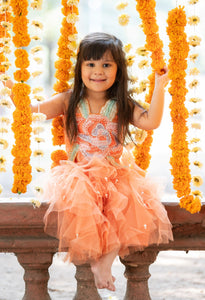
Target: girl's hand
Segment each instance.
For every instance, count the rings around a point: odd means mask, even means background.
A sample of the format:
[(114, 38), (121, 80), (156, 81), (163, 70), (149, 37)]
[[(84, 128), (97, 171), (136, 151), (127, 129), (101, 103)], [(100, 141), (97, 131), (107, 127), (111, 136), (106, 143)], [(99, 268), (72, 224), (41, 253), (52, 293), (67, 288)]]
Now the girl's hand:
[[(1, 80), (1, 81), (5, 87), (10, 89), (11, 91), (11, 93), (10, 97), (14, 104), (12, 90), (14, 84), (12, 80), (10, 79), (7, 80), (5, 81), (6, 80)], [(6, 73), (4, 73), (4, 72), (0, 72), (0, 76)]]
[(163, 74), (161, 75), (156, 72), (155, 75), (155, 86), (165, 87), (168, 83), (170, 79), (168, 76), (168, 69), (166, 65), (162, 70), (163, 72)]
[[(4, 86), (10, 89), (12, 89), (12, 88), (14, 84), (12, 80), (10, 79), (9, 79), (5, 81), (4, 80), (0, 81), (4, 84)], [(4, 74), (6, 73), (0, 72), (0, 76)]]

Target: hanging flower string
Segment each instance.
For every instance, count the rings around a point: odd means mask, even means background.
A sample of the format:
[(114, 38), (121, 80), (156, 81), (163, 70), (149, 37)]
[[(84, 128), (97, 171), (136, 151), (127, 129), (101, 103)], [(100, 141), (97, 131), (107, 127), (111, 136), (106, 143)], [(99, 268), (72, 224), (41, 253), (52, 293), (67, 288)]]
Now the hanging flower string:
[[(146, 96), (145, 100), (147, 103), (151, 103), (151, 100), (154, 89), (155, 79), (155, 72), (161, 73), (161, 71), (165, 65), (163, 49), (163, 43), (160, 38), (158, 31), (159, 29), (156, 20), (156, 13), (155, 9), (156, 5), (156, 0), (146, 0), (148, 1), (140, 0), (136, 0), (137, 3), (136, 8), (139, 13), (140, 17), (142, 20), (143, 30), (146, 36), (146, 43), (145, 48), (151, 52), (151, 60), (152, 58), (151, 66), (153, 71), (149, 78), (150, 84), (149, 88), (149, 92)], [(152, 144), (153, 138), (152, 139), (153, 131), (151, 130), (147, 132), (147, 136), (143, 143), (136, 145), (136, 146), (133, 152), (135, 159), (136, 164), (140, 166), (142, 169), (146, 170), (149, 166), (151, 157), (150, 153), (150, 149)]]
[(28, 21), (27, 17), (28, 11), (28, 0), (11, 0), (10, 4), (13, 10), (14, 17), (13, 18), (13, 30), (14, 34), (13, 38), (13, 42), (16, 47), (15, 54), (16, 57), (15, 64), (18, 69), (14, 74), (14, 79), (18, 82), (14, 84), (13, 89), (14, 101), (16, 108), (13, 114), (13, 120), (12, 129), (14, 133), (15, 141), (12, 150), (12, 155), (14, 156), (13, 165), (14, 182), (13, 183), (12, 192), (17, 193), (25, 193), (27, 189), (27, 185), (32, 181), (30, 159), (31, 153), (30, 144), (31, 126), (32, 118), (31, 120), (30, 99), (29, 95), (31, 90), (29, 85), (25, 83), (29, 78), (30, 74), (27, 69), (29, 65), (28, 52), (21, 47), (27, 47), (30, 43), (30, 37), (28, 33)]
[[(8, 4), (4, 4), (4, 5), (5, 6), (1, 5), (0, 10), (0, 47), (4, 50), (4, 47), (8, 47), (7, 45), (10, 41), (11, 36), (8, 29), (12, 19), (11, 14), (10, 7)], [(8, 69), (10, 65), (9, 61), (5, 54), (6, 51), (1, 51), (0, 52), (0, 72), (6, 72)]]
[(172, 167), (171, 172), (173, 176), (173, 186), (177, 193), (178, 198), (180, 198), (180, 207), (184, 208), (190, 212), (193, 213), (200, 211), (201, 205), (199, 197), (192, 195), (190, 185), (191, 181), (188, 143), (187, 138), (187, 133), (188, 129), (187, 125), (188, 111), (185, 105), (185, 99), (187, 91), (185, 76), (186, 78), (187, 58), (189, 51), (189, 47), (184, 29), (186, 25), (186, 15), (183, 7), (179, 6), (169, 12), (167, 22), (168, 24), (167, 31), (170, 41), (169, 47), (170, 51), (169, 68), (169, 76), (171, 80), (171, 84), (169, 91), (172, 96), (172, 101), (170, 105), (171, 113), (171, 117), (173, 124), (173, 130), (170, 147), (172, 151), (172, 156), (170, 160), (170, 163)]
[[(55, 63), (56, 72), (55, 76), (57, 80), (53, 87), (56, 93), (66, 92), (71, 86), (68, 82), (71, 78), (72, 58), (75, 57), (75, 53), (77, 46), (76, 40), (77, 34), (75, 23), (78, 19), (79, 12), (77, 6), (80, 0), (62, 0), (62, 12), (64, 16), (62, 22), (61, 31), (61, 35), (58, 41), (58, 46), (59, 46), (57, 54), (59, 58)], [(54, 118), (52, 123), (53, 145), (58, 145), (60, 146), (64, 144), (64, 125), (63, 118), (61, 115), (60, 117)], [(55, 151), (51, 158), (54, 159), (53, 162), (52, 167), (58, 165), (60, 160), (60, 154), (63, 161), (67, 156), (64, 150), (56, 150), (58, 155), (55, 155)], [(56, 160), (55, 158), (59, 158)]]
[[(0, 79), (6, 86), (6, 81), (10, 79), (10, 78), (6, 73), (10, 65), (11, 65), (7, 57), (7, 52), (9, 55), (10, 49), (10, 45), (11, 37), (10, 33), (11, 21), (11, 13), (9, 3), (4, 3), (6, 4), (1, 4), (0, 11), (0, 49), (1, 47), (0, 56), (0, 70), (1, 74)], [(1, 134), (0, 143), (1, 152), (0, 155), (0, 172), (6, 172), (6, 161), (7, 163), (6, 157), (7, 157), (5, 152), (9, 145), (7, 140), (8, 130), (8, 126), (10, 123), (10, 119), (6, 117), (2, 116), (0, 119), (0, 136)], [(9, 99), (9, 94), (12, 92), (7, 87), (3, 87), (3, 88), (0, 92), (1, 98), (0, 102), (0, 106), (4, 107), (9, 108), (11, 107), (11, 103)], [(1, 194), (4, 186), (0, 185), (0, 194)]]
[[(138, 86), (137, 87), (138, 77), (134, 75), (134, 71), (132, 68), (135, 62), (136, 58), (136, 54), (137, 54), (144, 57), (148, 54), (148, 51), (143, 47), (136, 49), (136, 53), (133, 53), (133, 45), (130, 43), (124, 45), (123, 49), (126, 55), (126, 62), (128, 70), (129, 78), (129, 92), (135, 99), (135, 94), (139, 95), (138, 94), (146, 92), (149, 82), (148, 80), (142, 80), (140, 81)], [(133, 145), (134, 147), (133, 141), (135, 140), (136, 143), (139, 144), (143, 143), (147, 135), (147, 132), (131, 125), (130, 126), (130, 130), (132, 137), (132, 139), (128, 138), (128, 140), (126, 137), (125, 143), (126, 147), (130, 152)], [(124, 13), (119, 16), (118, 19), (118, 23), (122, 26), (126, 26), (129, 22), (130, 16), (124, 12)], [(116, 8), (117, 10), (122, 11), (126, 9), (128, 5), (128, 2), (124, 1), (117, 3)], [(148, 60), (142, 60), (139, 64), (138, 62), (138, 67), (142, 69), (149, 66)], [(143, 102), (142, 106), (148, 104)]]
[[(192, 102), (192, 108), (189, 112), (190, 119), (191, 123), (191, 128), (194, 133), (194, 137), (189, 141), (191, 146), (190, 150), (193, 154), (192, 161), (192, 166), (194, 166), (195, 171), (199, 172), (199, 170), (203, 167), (203, 163), (199, 161), (198, 154), (203, 150), (199, 147), (200, 141), (199, 134), (201, 127), (200, 119), (201, 113), (201, 108), (198, 106), (198, 102)], [(200, 74), (200, 70), (196, 66), (196, 59), (198, 58), (198, 54), (190, 51), (189, 58), (193, 66), (189, 69), (189, 74), (193, 79), (189, 85), (190, 91), (193, 93), (194, 99), (197, 99), (196, 94), (197, 88), (200, 82), (194, 77)], [(200, 18), (196, 14), (196, 2), (192, 3), (188, 3), (192, 5), (191, 11), (192, 15), (188, 18), (188, 23), (191, 27), (193, 31), (193, 36), (196, 36), (196, 27), (200, 22)], [(202, 177), (198, 175), (194, 175), (192, 178), (192, 182), (194, 187), (198, 187), (202, 185), (203, 181)], [(202, 192), (198, 193), (198, 189), (191, 192), (200, 198), (202, 198)], [(190, 43), (191, 50), (195, 52), (198, 45)], [(201, 39), (198, 37), (199, 41)], [(194, 63), (194, 68), (193, 65)]]
[[(35, 66), (34, 71), (30, 74), (34, 79), (34, 86), (32, 90), (32, 101), (37, 101), (38, 108), (38, 112), (32, 114), (32, 130), (33, 134), (32, 136), (34, 143), (35, 148), (33, 152), (33, 156), (35, 157), (35, 164), (36, 162), (35, 169), (38, 172), (45, 172), (45, 169), (42, 167), (44, 154), (43, 148), (42, 146), (45, 139), (40, 136), (45, 131), (45, 127), (43, 123), (46, 119), (46, 115), (40, 112), (40, 108), (39, 101), (43, 101), (39, 93), (45, 92), (43, 86), (35, 86), (35, 78), (40, 76), (44, 72), (40, 68), (43, 62), (42, 56), (43, 49), (42, 45), (37, 45), (31, 48), (31, 56), (32, 60), (31, 61)], [(43, 23), (39, 20), (34, 19), (30, 21), (31, 38), (35, 44), (42, 40)], [(41, 10), (42, 8), (43, 1), (34, 0), (30, 3), (32, 10)], [(39, 18), (41, 16), (38, 12)]]

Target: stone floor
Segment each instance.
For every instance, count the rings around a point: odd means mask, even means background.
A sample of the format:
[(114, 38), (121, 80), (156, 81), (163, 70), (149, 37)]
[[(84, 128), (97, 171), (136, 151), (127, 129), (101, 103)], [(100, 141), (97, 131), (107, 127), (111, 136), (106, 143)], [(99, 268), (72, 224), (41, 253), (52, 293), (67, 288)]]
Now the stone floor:
[[(200, 300), (205, 299), (205, 252), (191, 251), (187, 254), (185, 252), (173, 251), (169, 251), (167, 252), (161, 252), (158, 257), (156, 262), (150, 267), (150, 272), (152, 275), (149, 281), (150, 292), (152, 300)], [(24, 292), (23, 271), (22, 267), (18, 264), (16, 257), (12, 254), (2, 254), (0, 256), (0, 300), (21, 300), (23, 296)], [(75, 267), (64, 263), (55, 255), (53, 263), (49, 270), (50, 271), (49, 290), (52, 300), (72, 300), (75, 293), (76, 283), (74, 276), (75, 272)], [(116, 292), (112, 293), (106, 290), (100, 291), (101, 296), (103, 300), (123, 300), (123, 296), (126, 288), (126, 281), (123, 275), (124, 267), (117, 259), (113, 266), (113, 274), (116, 278)]]

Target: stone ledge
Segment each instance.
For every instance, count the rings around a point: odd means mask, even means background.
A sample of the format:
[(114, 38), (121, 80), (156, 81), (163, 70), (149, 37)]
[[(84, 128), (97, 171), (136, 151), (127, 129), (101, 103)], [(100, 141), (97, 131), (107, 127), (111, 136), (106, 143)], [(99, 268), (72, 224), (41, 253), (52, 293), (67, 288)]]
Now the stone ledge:
[[(12, 252), (16, 254), (19, 262), (25, 270), (24, 278), (25, 284), (25, 292), (23, 300), (51, 300), (47, 290), (47, 284), (49, 277), (48, 269), (52, 262), (53, 255), (58, 251), (58, 240), (45, 234), (44, 229), (43, 217), (49, 204), (43, 203), (40, 208), (34, 208), (31, 202), (5, 202), (0, 204), (0, 252)], [(151, 300), (149, 293), (148, 280), (150, 276), (149, 267), (155, 260), (159, 251), (170, 250), (205, 250), (205, 205), (203, 205), (200, 213), (192, 214), (179, 207), (178, 203), (163, 203), (167, 211), (170, 220), (173, 226), (174, 241), (167, 244), (153, 245), (140, 252), (136, 252), (121, 260), (125, 267), (125, 275), (127, 279), (127, 287), (124, 300)], [(94, 284), (93, 276), (89, 265), (76, 266), (77, 291), (74, 300), (95, 299), (101, 299)], [(53, 227), (56, 219), (54, 215), (53, 220)]]
[[(46, 247), (51, 248), (56, 251), (58, 250), (58, 240), (49, 236), (44, 232), (43, 217), (48, 206), (49, 205), (43, 202), (39, 209), (33, 207), (32, 203), (21, 203), (17, 202), (12, 203), (0, 203), (0, 252), (12, 252), (15, 250), (23, 248), (37, 248), (41, 249)], [(178, 203), (163, 203), (167, 211), (168, 215), (173, 227), (174, 241), (164, 245), (153, 246), (151, 247), (159, 250), (180, 250), (188, 247), (191, 250), (205, 250), (205, 205), (202, 205), (201, 213), (192, 214), (179, 207)], [(55, 224), (55, 215), (53, 219), (53, 224)]]
[[(43, 217), (48, 206), (48, 204), (44, 203), (38, 208), (34, 208), (32, 203), (7, 202), (9, 203), (0, 203), (0, 239), (4, 239), (9, 238), (9, 240), (16, 239), (28, 239), (41, 240), (43, 243), (43, 239), (47, 239), (55, 244), (54, 239), (45, 234), (44, 231)], [(203, 204), (200, 213), (195, 214), (191, 214), (183, 209), (179, 207), (178, 203), (163, 203), (167, 211), (170, 220), (173, 226), (173, 231), (175, 239), (188, 239), (193, 238), (193, 242), (198, 239), (202, 239), (205, 238), (205, 204)], [(173, 247), (175, 242), (171, 242), (169, 247)], [(55, 215), (52, 223), (55, 224)]]

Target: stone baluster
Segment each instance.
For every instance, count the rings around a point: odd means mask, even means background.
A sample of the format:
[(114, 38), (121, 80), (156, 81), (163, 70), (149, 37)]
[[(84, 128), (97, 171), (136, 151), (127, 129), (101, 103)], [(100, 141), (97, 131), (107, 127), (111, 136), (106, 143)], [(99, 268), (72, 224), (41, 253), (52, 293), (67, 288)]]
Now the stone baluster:
[(48, 269), (52, 262), (53, 254), (55, 253), (45, 252), (38, 252), (34, 248), (34, 252), (22, 253), (16, 253), (17, 258), (19, 262), (25, 271), (24, 275), (25, 287), (25, 292), (24, 296), (22, 300), (51, 300), (51, 299), (48, 293), (47, 287), (49, 276)]
[(88, 299), (97, 300), (101, 300), (101, 298), (98, 292), (94, 282), (94, 277), (89, 264), (83, 264), (85, 265), (80, 265), (76, 266), (76, 272), (75, 277), (77, 281), (77, 290), (75, 296), (73, 300), (83, 300)]
[(127, 279), (127, 288), (124, 300), (151, 300), (149, 292), (148, 281), (149, 277), (151, 276), (149, 272), (149, 267), (156, 259), (158, 252), (153, 250), (152, 251), (146, 250), (142, 252), (137, 252), (131, 255), (130, 255), (123, 259), (121, 259), (121, 261), (125, 266), (125, 272), (124, 274)]

